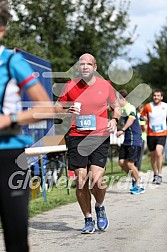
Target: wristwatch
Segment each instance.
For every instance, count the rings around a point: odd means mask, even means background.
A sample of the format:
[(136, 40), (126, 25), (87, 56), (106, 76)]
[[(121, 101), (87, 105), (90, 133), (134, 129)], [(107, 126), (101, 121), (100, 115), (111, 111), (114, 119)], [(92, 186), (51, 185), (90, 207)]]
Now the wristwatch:
[(111, 119), (115, 119), (116, 123), (118, 124), (119, 119), (114, 117)]
[(18, 124), (17, 118), (16, 114), (12, 113), (11, 115), (10, 113), (11, 123), (11, 128), (15, 128)]

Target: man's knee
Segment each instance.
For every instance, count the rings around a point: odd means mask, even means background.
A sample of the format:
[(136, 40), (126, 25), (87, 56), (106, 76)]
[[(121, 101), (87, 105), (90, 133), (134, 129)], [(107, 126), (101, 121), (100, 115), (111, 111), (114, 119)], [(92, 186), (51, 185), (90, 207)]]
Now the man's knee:
[(125, 164), (125, 160), (124, 159), (120, 159), (119, 162), (119, 166), (120, 164), (121, 168), (123, 168)]

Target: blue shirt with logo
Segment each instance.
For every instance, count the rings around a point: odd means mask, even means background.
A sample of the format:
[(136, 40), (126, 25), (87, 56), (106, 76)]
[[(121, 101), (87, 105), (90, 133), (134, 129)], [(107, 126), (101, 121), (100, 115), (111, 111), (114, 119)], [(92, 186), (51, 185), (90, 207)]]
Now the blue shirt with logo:
[[(23, 109), (18, 106), (21, 102), (21, 90), (25, 90), (35, 84), (38, 80), (33, 74), (33, 70), (26, 60), (22, 57), (21, 53), (15, 53), (11, 50), (7, 49), (0, 45), (0, 77), (1, 75), (0, 82), (0, 114), (4, 114), (17, 113)], [(20, 135), (13, 136), (3, 135), (0, 134), (0, 149), (15, 149), (27, 147), (33, 144), (33, 140), (30, 136)], [(9, 71), (8, 71), (7, 67), (9, 58), (13, 54), (10, 60)], [(4, 94), (5, 86), (8, 81), (7, 87), (5, 93), (5, 97)], [(11, 79), (9, 81), (9, 72), (10, 70)], [(4, 102), (2, 105), (3, 95), (4, 97)]]

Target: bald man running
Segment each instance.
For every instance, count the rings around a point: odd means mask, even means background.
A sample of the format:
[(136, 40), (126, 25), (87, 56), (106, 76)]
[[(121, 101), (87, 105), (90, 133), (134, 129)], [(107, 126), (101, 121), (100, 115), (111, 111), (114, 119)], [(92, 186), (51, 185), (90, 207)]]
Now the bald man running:
[[(76, 196), (82, 211), (85, 218), (85, 225), (83, 228), (81, 233), (88, 234), (95, 232), (95, 222), (92, 216), (91, 197), (92, 193), (96, 201), (95, 206), (95, 210), (97, 218), (97, 226), (99, 230), (105, 231), (109, 224), (104, 205), (104, 200), (106, 189), (106, 185), (103, 180), (110, 142), (109, 139), (110, 134), (115, 131), (118, 120), (121, 116), (116, 112), (121, 111), (117, 102), (114, 90), (110, 82), (96, 76), (97, 65), (95, 59), (91, 54), (85, 53), (79, 58), (78, 67), (79, 77), (69, 81), (66, 84), (59, 99), (63, 107), (68, 101), (73, 103), (68, 110), (72, 115), (72, 122), (69, 134), (68, 155), (68, 160), (69, 170), (74, 170), (76, 177)], [(113, 111), (113, 116), (111, 120), (108, 120), (108, 115), (107, 110), (108, 106), (111, 106)], [(82, 105), (79, 109), (73, 102), (78, 102)]]

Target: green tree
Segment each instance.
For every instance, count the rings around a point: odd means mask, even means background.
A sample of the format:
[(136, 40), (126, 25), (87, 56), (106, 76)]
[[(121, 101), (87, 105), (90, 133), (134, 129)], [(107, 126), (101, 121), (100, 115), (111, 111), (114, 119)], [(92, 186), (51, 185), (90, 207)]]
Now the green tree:
[(118, 10), (116, 10), (115, 2), (107, 0), (77, 0), (73, 1), (67, 0), (10, 0), (12, 9), (15, 14), (13, 19), (11, 21), (8, 30), (9, 34), (6, 38), (6, 44), (10, 47), (18, 47), (31, 53), (49, 60), (52, 62), (54, 71), (66, 71), (74, 64), (75, 64), (81, 54), (85, 52), (90, 52), (97, 58), (100, 74), (106, 77), (108, 67), (112, 60), (116, 57), (123, 55), (127, 53), (126, 48), (133, 43), (132, 39), (134, 31), (127, 35), (125, 33), (128, 27), (129, 21), (128, 13), (130, 1), (122, 1), (120, 0)]
[(126, 54), (125, 48), (133, 43), (132, 40), (133, 32), (127, 36), (125, 32), (128, 27), (129, 20), (128, 13), (130, 1), (124, 2), (120, 1), (119, 7), (119, 11), (116, 10), (116, 6), (112, 1), (100, 0), (76, 0), (76, 17), (70, 30), (71, 34), (71, 41), (70, 45), (75, 63), (78, 59), (78, 58), (82, 53), (87, 52), (92, 53), (96, 58), (99, 66), (98, 69), (99, 73), (105, 77), (106, 77), (108, 68), (112, 60), (119, 56)]
[(15, 14), (13, 19), (11, 21), (8, 30), (9, 34), (6, 39), (6, 44), (10, 47), (18, 47), (36, 55), (42, 57), (51, 61), (53, 65), (54, 71), (59, 71), (66, 67), (71, 65), (71, 53), (68, 40), (68, 18), (74, 11), (74, 6), (70, 0), (32, 0), (11, 0), (11, 8)]
[(159, 35), (156, 35), (155, 38), (153, 49), (148, 51), (148, 54), (149, 62), (144, 64), (144, 63), (140, 66), (140, 70), (144, 79), (146, 83), (151, 83), (152, 88), (159, 88), (163, 90), (165, 95), (165, 99), (167, 100), (167, 21), (166, 19), (166, 23), (162, 28)]

